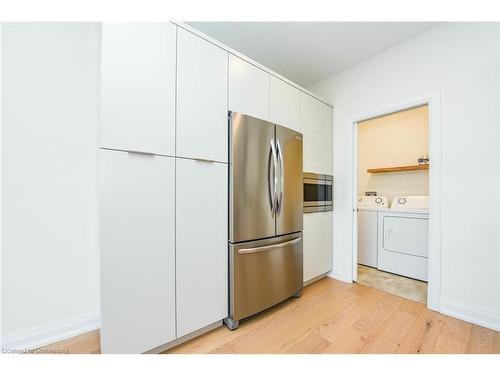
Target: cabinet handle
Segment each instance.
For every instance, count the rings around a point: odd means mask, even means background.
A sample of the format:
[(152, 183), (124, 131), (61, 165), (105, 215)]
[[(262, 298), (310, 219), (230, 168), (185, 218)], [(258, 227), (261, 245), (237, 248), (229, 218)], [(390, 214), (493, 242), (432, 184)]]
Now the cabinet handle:
[(214, 163), (217, 161), (208, 159), (197, 158), (193, 158), (194, 161), (203, 162), (210, 163)]
[(131, 150), (127, 149), (128, 150), (123, 150), (127, 152), (127, 153), (138, 154), (149, 156), (155, 156), (156, 154), (152, 152), (140, 151), (135, 150)]

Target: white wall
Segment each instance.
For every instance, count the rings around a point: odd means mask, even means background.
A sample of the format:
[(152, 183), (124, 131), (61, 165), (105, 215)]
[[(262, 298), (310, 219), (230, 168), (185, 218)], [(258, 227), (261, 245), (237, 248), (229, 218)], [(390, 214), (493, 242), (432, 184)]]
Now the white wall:
[(352, 232), (350, 201), (353, 187), (349, 177), (349, 143), (352, 119), (361, 113), (370, 113), (397, 106), (418, 97), (439, 91), (441, 100), (442, 153), (442, 249), (441, 310), (500, 330), (500, 262), (499, 239), (499, 147), (499, 26), (495, 23), (448, 23), (433, 29), (345, 71), (335, 75), (313, 86), (311, 90), (329, 99), (334, 105), (334, 160), (335, 190), (333, 276), (346, 280), (352, 280), (351, 257)]
[(98, 306), (97, 197), (97, 171), (99, 47), (100, 29), (96, 23), (11, 23), (2, 25), (2, 142), (1, 146), (2, 224), (2, 260), (1, 281), (2, 303), (2, 336), (6, 345), (15, 345), (38, 340), (42, 342), (61, 331), (89, 329), (96, 321)]
[(366, 191), (375, 191), (378, 195), (388, 197), (390, 203), (395, 196), (408, 195), (428, 195), (429, 189), (429, 172), (425, 170), (384, 173), (368, 173), (366, 169), (375, 168), (401, 166), (417, 164), (419, 155), (429, 154), (429, 140), (428, 125), (429, 121), (427, 105), (421, 106), (359, 122), (357, 129), (357, 196), (364, 195)]
[[(1, 288), (2, 280), (2, 244), (3, 240), (2, 233), (3, 225), (2, 216), (1, 212), (3, 212), (3, 204), (2, 195), (3, 197), (2, 188), (2, 153), (0, 148), (0, 351), (3, 346), (3, 338), (2, 334), (3, 330), (2, 325), (2, 313), (3, 309), (2, 298), (2, 286)], [(2, 109), (2, 88), (0, 83), (0, 147), (3, 141), (2, 138), (2, 128), (3, 130), (2, 121), (2, 115), (1, 117)], [(2, 28), (0, 23), (0, 81), (1, 83), (2, 71)]]

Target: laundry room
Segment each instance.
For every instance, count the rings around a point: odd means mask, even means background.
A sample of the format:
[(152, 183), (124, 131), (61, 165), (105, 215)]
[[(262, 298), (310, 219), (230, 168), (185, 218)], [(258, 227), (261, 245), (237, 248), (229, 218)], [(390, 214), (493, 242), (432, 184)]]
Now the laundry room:
[(357, 230), (358, 234), (357, 259), (357, 282), (378, 289), (425, 304), (427, 300), (429, 219), (429, 106), (425, 104), (361, 121), (356, 124), (357, 142)]

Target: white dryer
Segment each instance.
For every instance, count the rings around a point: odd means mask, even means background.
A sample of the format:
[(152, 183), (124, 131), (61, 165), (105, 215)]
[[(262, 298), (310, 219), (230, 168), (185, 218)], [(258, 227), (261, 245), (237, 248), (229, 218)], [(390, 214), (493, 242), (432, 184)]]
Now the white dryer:
[(377, 248), (378, 244), (377, 240), (378, 230), (378, 211), (388, 207), (388, 201), (387, 197), (381, 196), (360, 196), (358, 199), (358, 263), (364, 265), (372, 267), (377, 267)]
[(385, 271), (421, 280), (427, 281), (428, 255), (428, 196), (401, 196), (393, 199), (390, 209), (378, 212), (378, 268)]

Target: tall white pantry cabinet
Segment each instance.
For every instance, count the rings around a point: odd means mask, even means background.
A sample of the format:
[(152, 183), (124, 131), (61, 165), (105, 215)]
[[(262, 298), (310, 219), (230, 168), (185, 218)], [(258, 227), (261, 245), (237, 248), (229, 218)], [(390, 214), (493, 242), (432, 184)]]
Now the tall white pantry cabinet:
[[(304, 151), (318, 152), (313, 145), (306, 145), (311, 131), (310, 141), (318, 141), (322, 135), (331, 135), (331, 124), (310, 125), (314, 121), (325, 118), (324, 107), (332, 108), (286, 82), (218, 45), (172, 23), (104, 23), (102, 29), (100, 178), (101, 329), (101, 348), (103, 353), (139, 353), (164, 349), (221, 322), (228, 315), (228, 147), (228, 109), (241, 112), (286, 126), (304, 133)], [(316, 269), (331, 269), (331, 260), (317, 255), (316, 247), (314, 256), (304, 256), (304, 262), (311, 258), (316, 265), (320, 258), (330, 262)], [(322, 153), (323, 164), (318, 172), (332, 174), (330, 161)], [(328, 242), (329, 248), (322, 250), (331, 253), (331, 242), (316, 239), (309, 240), (312, 247)], [(318, 236), (318, 230), (312, 229), (311, 236)], [(303, 110), (304, 96), (309, 107)], [(308, 235), (304, 228), (304, 244)]]
[[(333, 175), (333, 113), (331, 107), (302, 92), (300, 98), (300, 122), (304, 140), (303, 159), (304, 171), (319, 174)], [(313, 212), (304, 214), (303, 228), (304, 270), (304, 282), (308, 282), (328, 273), (332, 268), (333, 226), (333, 211)]]
[(137, 353), (149, 351), (223, 319), (227, 314), (227, 62), (227, 52), (169, 23), (159, 24), (104, 24), (102, 40), (102, 100), (100, 198), (101, 307), (101, 345), (103, 353)]

